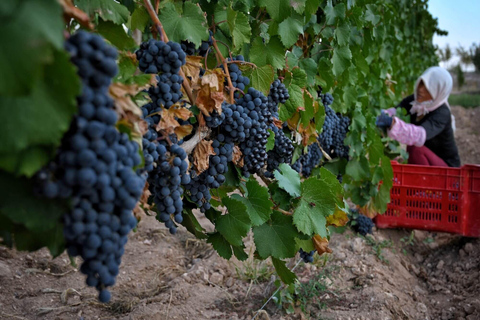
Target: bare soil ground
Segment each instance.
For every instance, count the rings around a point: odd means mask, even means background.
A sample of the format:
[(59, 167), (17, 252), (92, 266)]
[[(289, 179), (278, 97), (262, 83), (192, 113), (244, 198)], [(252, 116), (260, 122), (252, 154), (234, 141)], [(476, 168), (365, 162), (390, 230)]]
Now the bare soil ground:
[[(25, 253), (0, 247), (0, 319), (147, 319), (151, 320), (162, 319), (252, 319), (256, 312), (276, 289), (271, 267), (268, 263), (250, 259), (244, 262), (223, 260), (207, 243), (195, 239), (182, 228), (174, 237), (150, 216), (141, 221), (137, 232), (130, 234), (117, 283), (112, 289), (112, 302), (105, 305), (97, 302), (95, 289), (86, 287), (83, 275), (73, 267), (65, 254), (52, 260), (45, 249), (32, 253)], [(320, 283), (320, 289), (311, 289), (305, 284), (297, 299), (305, 301), (298, 303), (290, 315), (271, 300), (257, 319), (373, 319), (460, 319), (480, 320), (480, 240), (448, 234), (403, 230), (375, 230), (373, 236), (360, 237), (350, 231), (332, 236), (330, 243), (333, 253), (319, 258), (311, 265), (300, 264), (295, 271), (302, 283)], [(456, 138), (463, 163), (480, 163), (480, 109), (451, 108), (457, 122)], [(247, 247), (251, 247), (251, 238), (247, 238)], [(204, 218), (201, 223), (211, 229)], [(297, 262), (292, 259), (290, 267)]]

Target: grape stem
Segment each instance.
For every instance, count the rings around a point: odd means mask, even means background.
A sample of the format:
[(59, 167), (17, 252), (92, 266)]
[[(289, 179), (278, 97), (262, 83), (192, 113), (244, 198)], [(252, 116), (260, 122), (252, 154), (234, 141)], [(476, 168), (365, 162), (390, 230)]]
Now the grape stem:
[(292, 216), (293, 214), (292, 212), (284, 210), (278, 207), (274, 207), (274, 210), (278, 211), (283, 214), (288, 216)]
[(244, 61), (235, 60), (231, 60), (233, 61), (227, 61), (228, 64), (232, 64), (235, 63), (243, 65), (248, 65), (255, 69), (258, 67), (253, 63)]
[(218, 47), (217, 41), (212, 35), (213, 45), (216, 51), (217, 56), (219, 57), (222, 62), (224, 69), (225, 72), (227, 76), (227, 80), (228, 84), (230, 99), (229, 103), (234, 103), (234, 91), (235, 89), (232, 83), (229, 72), (228, 67), (227, 61), (223, 56), (220, 51)]
[[(168, 42), (169, 41), (162, 24), (160, 21), (150, 0), (144, 0), (144, 3), (147, 10), (152, 20), (161, 34), (162, 37), (164, 42)], [(182, 84), (189, 99), (192, 106), (194, 104), (195, 100), (194, 101), (192, 90), (189, 83), (188, 82), (182, 69), (179, 70), (179, 75), (185, 80)]]

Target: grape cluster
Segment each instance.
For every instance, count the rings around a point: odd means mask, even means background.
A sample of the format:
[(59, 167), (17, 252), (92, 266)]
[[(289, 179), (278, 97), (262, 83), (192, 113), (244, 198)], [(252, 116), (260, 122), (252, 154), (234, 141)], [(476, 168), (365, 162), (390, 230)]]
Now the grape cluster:
[(249, 115), (249, 110), (240, 105), (236, 104), (232, 104), (222, 103), (222, 113), (225, 119), (222, 122), (220, 126), (220, 132), (225, 136), (225, 142), (230, 143), (236, 143), (243, 142), (249, 133), (251, 128), (252, 128), (253, 122)]
[(210, 199), (211, 201), (211, 195), (206, 181), (207, 175), (203, 173), (197, 176), (195, 172), (196, 171), (192, 170), (191, 175), (192, 176), (191, 181), (189, 184), (184, 185), (185, 189), (189, 191), (190, 200), (195, 203), (196, 203), (201, 212), (205, 212), (211, 208)]
[(316, 142), (308, 146), (306, 153), (302, 154), (292, 166), (293, 169), (300, 173), (305, 177), (309, 177), (313, 169), (319, 165), (323, 157), (319, 144)]
[(302, 251), (304, 250), (300, 248), (299, 253), (302, 260), (306, 263), (312, 263), (314, 260), (313, 255), (314, 257), (315, 250), (308, 252)]
[[(239, 67), (236, 63), (231, 63), (228, 65), (228, 69), (232, 83), (233, 87), (234, 87), (242, 91), (245, 91), (245, 87), (249, 85), (251, 80), (247, 77), (242, 75), (242, 72)], [(239, 56), (234, 57), (234, 61), (244, 61), (244, 57), (241, 55), (237, 55)], [(241, 95), (237, 92), (235, 92), (235, 98), (237, 98)], [(225, 80), (225, 81), (225, 86), (227, 86), (229, 81)], [(232, 61), (229, 57), (227, 61)], [(220, 67), (223, 69), (223, 66)]]
[(187, 41), (181, 41), (180, 45), (181, 45), (182, 50), (186, 53), (186, 55), (190, 56), (194, 56), (196, 52), (197, 51), (194, 43)]
[(238, 145), (244, 156), (244, 167), (242, 168), (245, 174), (254, 173), (259, 172), (265, 165), (267, 161), (267, 155), (266, 146), (269, 135), (268, 128), (273, 122), (273, 118), (270, 112), (267, 104), (268, 100), (261, 92), (251, 87), (250, 87), (244, 97), (237, 99), (237, 104), (239, 104), (247, 114), (250, 119), (252, 124), (250, 129), (245, 133), (246, 139)]
[(149, 174), (149, 188), (152, 193), (155, 204), (157, 208), (157, 219), (163, 222), (169, 230), (171, 234), (175, 234), (177, 230), (174, 221), (180, 224), (183, 220), (182, 212), (183, 210), (183, 202), (182, 198), (183, 192), (182, 184), (188, 184), (192, 181), (187, 171), (188, 165), (186, 151), (174, 143), (170, 148), (170, 157), (168, 157), (167, 148), (162, 144), (158, 144), (161, 150), (157, 168)]
[(217, 188), (221, 186), (226, 180), (224, 175), (228, 170), (228, 162), (232, 161), (232, 157), (234, 144), (232, 143), (222, 143), (226, 140), (223, 135), (219, 134), (213, 142), (212, 144), (215, 154), (210, 156), (209, 161), (209, 167), (206, 172), (207, 175), (205, 180), (209, 188)]
[(347, 158), (348, 156), (348, 147), (344, 145), (344, 140), (348, 131), (348, 127), (350, 123), (350, 119), (345, 116), (338, 116), (331, 108), (327, 106), (325, 110), (326, 115), (321, 134), (320, 133), (319, 141), (322, 147), (332, 158), (336, 157)]
[(329, 93), (325, 93), (327, 94), (319, 94), (319, 96), (321, 99), (324, 106), (325, 107), (329, 106), (333, 103), (334, 99), (332, 95)]
[(108, 96), (108, 87), (117, 70), (116, 63), (116, 50), (105, 43), (100, 36), (80, 31), (67, 40), (65, 47), (70, 54), (72, 63), (76, 65), (82, 82), (82, 93), (77, 99), (78, 112), (63, 139), (56, 158), (48, 167), (37, 175), (39, 191), (49, 198), (62, 197), (71, 197), (72, 210), (64, 215), (64, 235), (68, 253), (72, 256), (79, 255), (84, 259), (80, 269), (87, 276), (86, 285), (98, 288), (100, 301), (107, 303), (110, 299), (110, 293), (106, 288), (114, 284), (127, 240), (127, 235), (136, 224), (136, 220), (132, 212), (143, 191), (145, 178), (132, 170), (141, 164), (138, 144), (130, 140), (127, 134), (119, 132), (115, 127), (117, 116), (114, 110), (113, 100)]
[(206, 125), (210, 128), (214, 129), (215, 128), (219, 127), (223, 122), (225, 119), (225, 111), (224, 113), (222, 109), (222, 113), (217, 112), (215, 109), (209, 116), (205, 116)]
[(278, 79), (271, 84), (269, 95), (269, 99), (270, 97), (275, 104), (284, 103), (289, 99), (289, 95), (288, 91), (283, 83)]
[(177, 74), (179, 71), (181, 66), (186, 63), (186, 54), (182, 49), (180, 44), (170, 41), (167, 43), (157, 40), (151, 39), (140, 44), (140, 49), (136, 51), (136, 56), (139, 63), (139, 67), (142, 72), (150, 74), (165, 73)]
[(213, 38), (212, 40), (213, 33), (210, 29), (209, 32), (209, 37), (207, 41), (203, 41), (198, 49), (198, 54), (203, 57), (205, 57), (207, 53), (209, 48), (213, 45)]
[(267, 152), (267, 170), (265, 173), (265, 177), (273, 177), (273, 172), (278, 168), (281, 163), (290, 163), (292, 159), (294, 147), (292, 141), (287, 137), (282, 129), (279, 129), (275, 126), (271, 124), (270, 129), (275, 133), (275, 141), (274, 148)]
[(152, 86), (148, 89), (148, 93), (154, 105), (158, 107), (162, 106), (167, 109), (179, 101), (182, 97), (181, 86), (182, 88), (183, 79), (180, 75), (176, 74), (168, 73), (164, 73), (157, 76), (157, 86)]
[(356, 224), (351, 227), (355, 230), (354, 231), (362, 235), (362, 236), (366, 236), (367, 233), (372, 234), (372, 228), (374, 225), (373, 220), (363, 215), (359, 214), (356, 218), (355, 220)]

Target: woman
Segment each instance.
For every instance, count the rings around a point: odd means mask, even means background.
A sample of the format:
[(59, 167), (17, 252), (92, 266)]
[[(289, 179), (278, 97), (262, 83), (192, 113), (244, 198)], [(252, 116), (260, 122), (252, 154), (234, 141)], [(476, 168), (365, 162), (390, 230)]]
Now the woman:
[(376, 126), (387, 129), (389, 137), (407, 145), (409, 156), (408, 164), (460, 167), (460, 160), (453, 133), (452, 118), (448, 98), (452, 88), (452, 79), (448, 71), (439, 67), (431, 67), (420, 76), (415, 85), (415, 94), (405, 98), (400, 104), (411, 116), (411, 124), (406, 123), (395, 116), (396, 112), (395, 108), (391, 108), (384, 111), (377, 118)]

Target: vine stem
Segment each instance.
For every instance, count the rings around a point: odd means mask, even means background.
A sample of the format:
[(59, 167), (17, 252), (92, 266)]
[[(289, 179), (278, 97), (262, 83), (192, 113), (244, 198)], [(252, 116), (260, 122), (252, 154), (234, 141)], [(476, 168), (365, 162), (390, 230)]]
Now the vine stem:
[(293, 214), (292, 212), (284, 210), (278, 207), (277, 207), (273, 209), (277, 211), (278, 211), (283, 214), (285, 215), (292, 216)]
[(255, 69), (258, 67), (253, 63), (244, 61), (237, 60), (233, 60), (231, 61), (227, 61), (228, 64), (232, 64), (236, 63), (237, 64), (241, 64), (248, 65)]
[[(152, 20), (157, 27), (161, 33), (164, 42), (168, 42), (169, 41), (162, 24), (159, 19), (155, 10), (150, 0), (144, 0), (144, 3), (147, 10)], [(195, 99), (194, 101), (192, 90), (189, 83), (188, 82), (182, 69), (180, 69), (179, 74), (184, 80), (182, 84), (187, 95), (190, 101), (191, 105), (194, 105)]]
[(225, 73), (226, 73), (227, 77), (229, 91), (230, 99), (229, 103), (234, 103), (234, 93), (235, 89), (233, 86), (230, 76), (228, 68), (227, 60), (224, 58), (220, 51), (218, 47), (217, 41), (212, 35), (213, 45), (216, 51), (217, 56), (219, 57), (223, 65)]
[(208, 127), (200, 125), (197, 131), (193, 137), (183, 143), (183, 144), (179, 146), (185, 150), (187, 154), (190, 154), (196, 146), (199, 143), (205, 138), (210, 135), (211, 130)]

